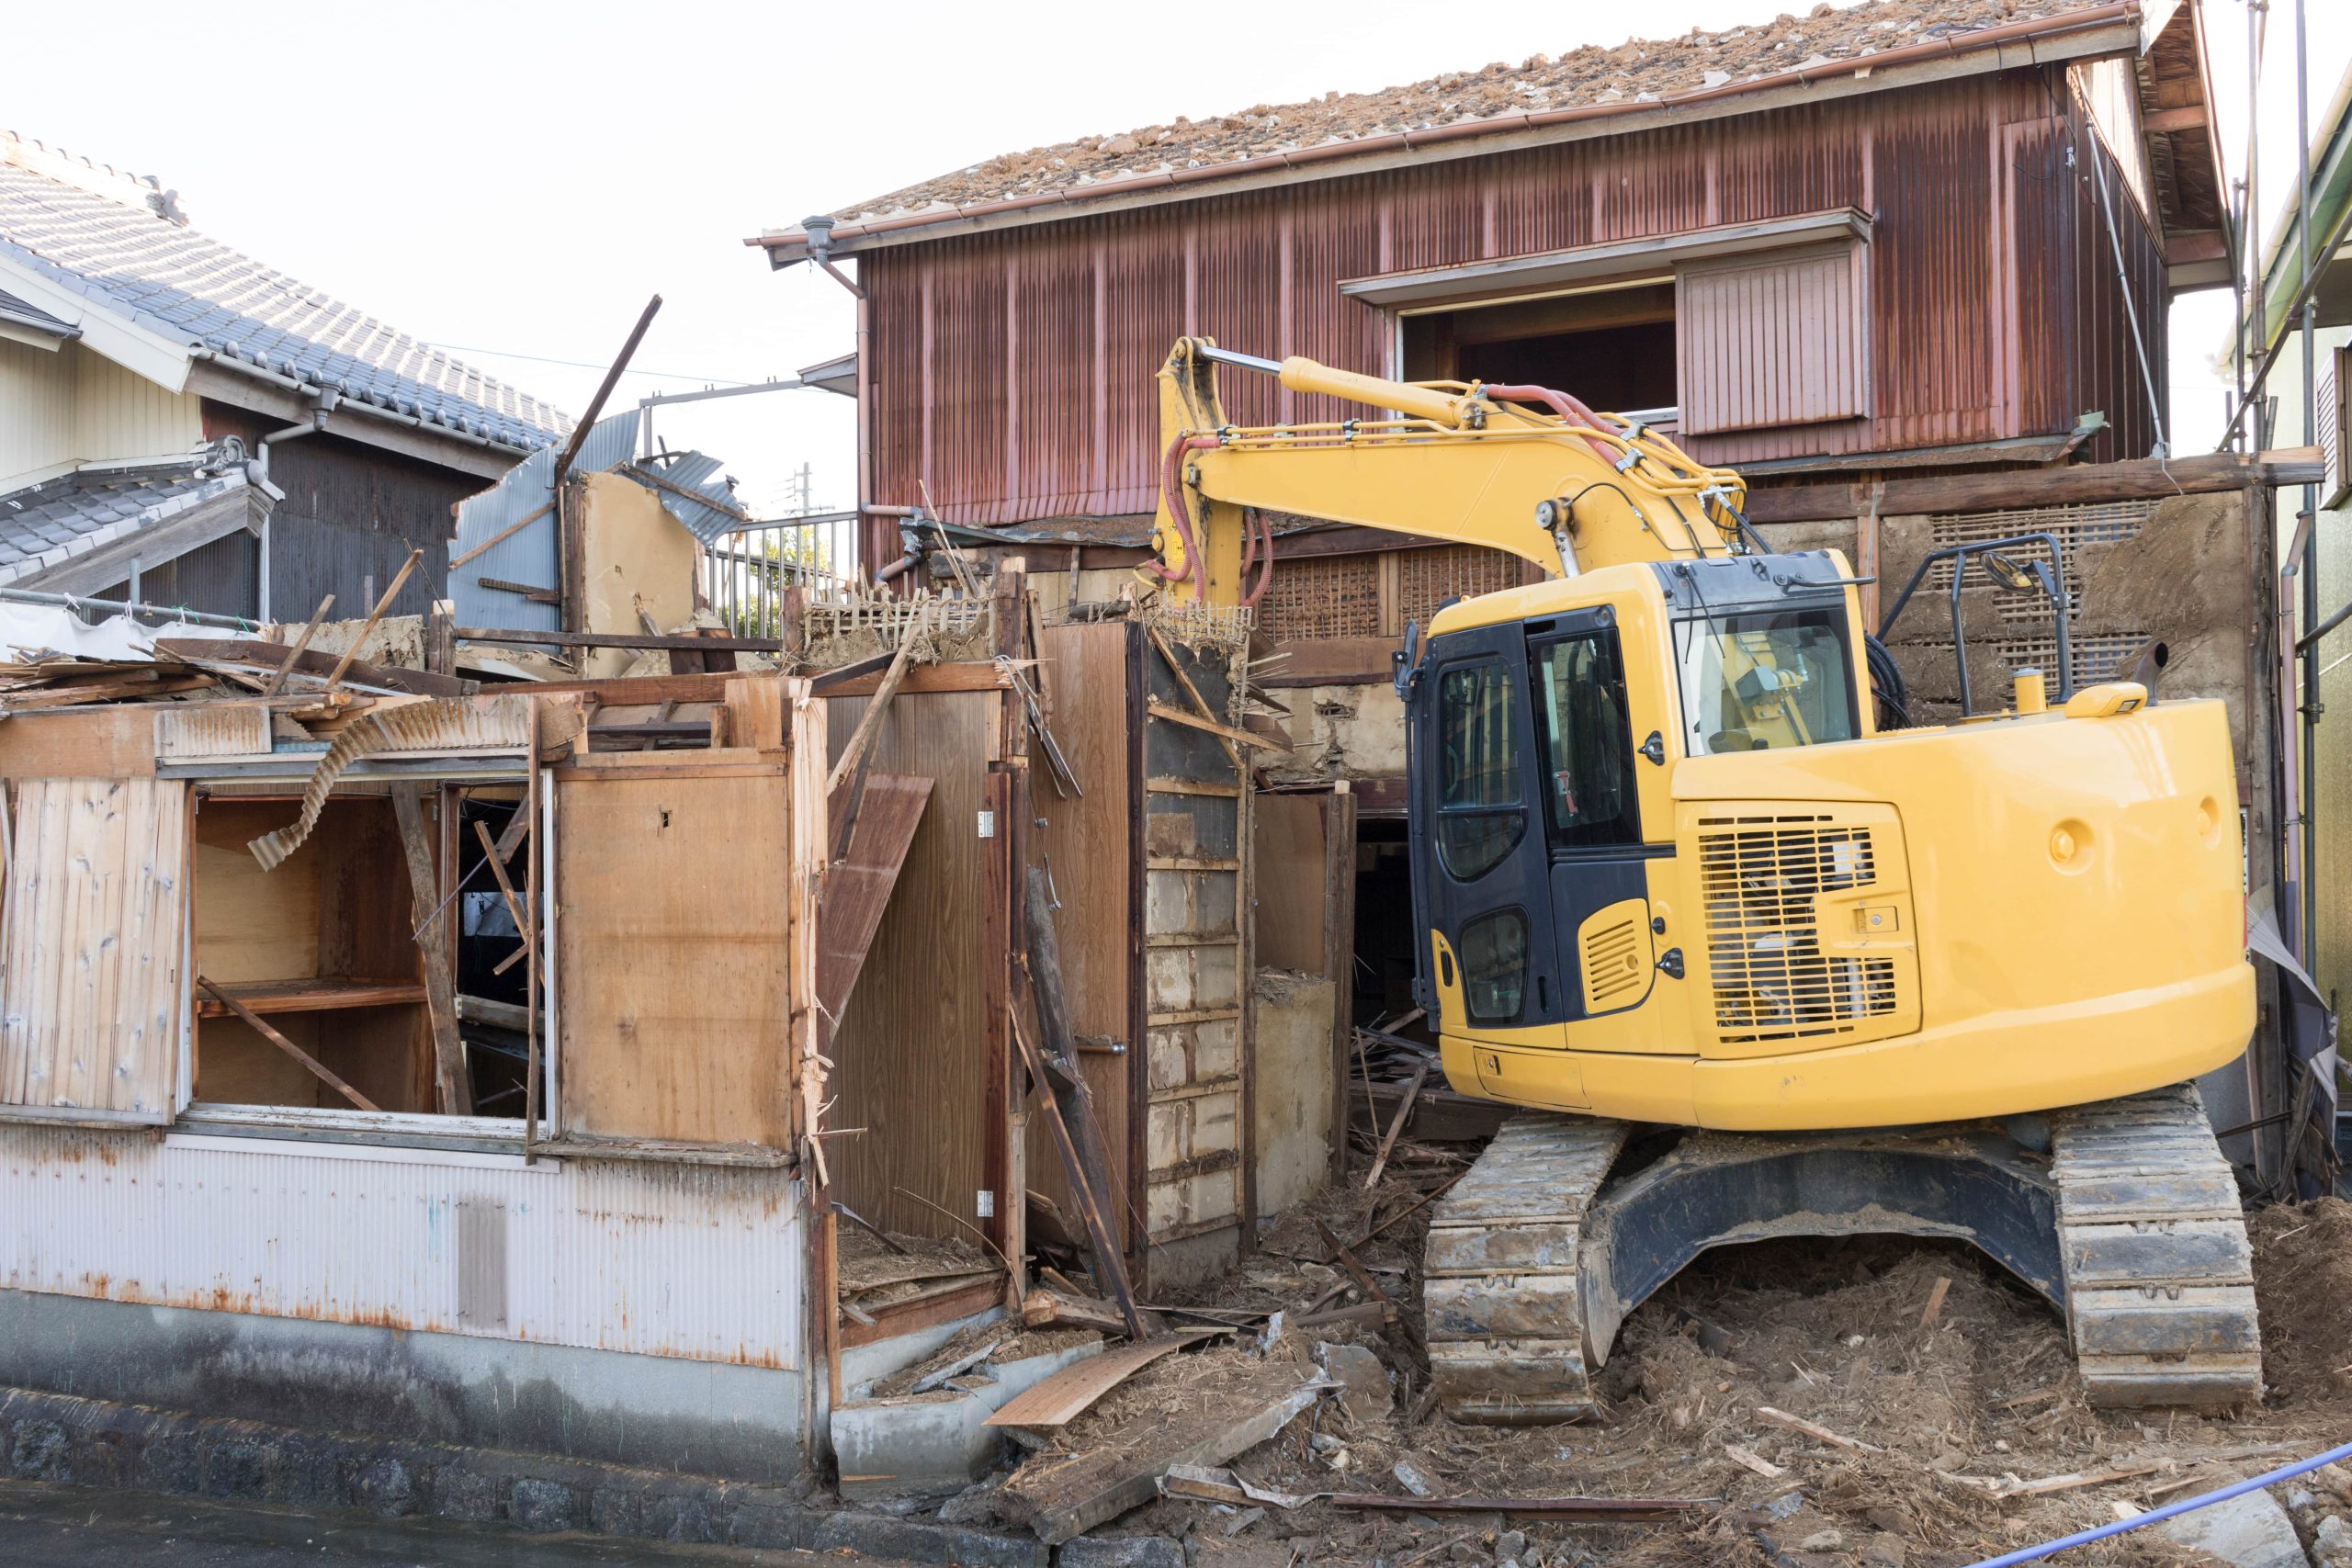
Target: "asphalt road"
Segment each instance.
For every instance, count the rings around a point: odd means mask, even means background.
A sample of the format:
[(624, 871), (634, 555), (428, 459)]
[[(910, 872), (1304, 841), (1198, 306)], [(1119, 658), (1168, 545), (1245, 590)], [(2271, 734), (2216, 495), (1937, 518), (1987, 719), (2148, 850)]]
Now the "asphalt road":
[(97, 1565), (118, 1568), (293, 1568), (297, 1564), (362, 1562), (457, 1568), (671, 1568), (757, 1564), (766, 1568), (819, 1568), (845, 1560), (786, 1551), (670, 1546), (571, 1537), (535, 1537), (499, 1528), (469, 1528), (435, 1521), (357, 1522), (193, 1500), (29, 1483), (0, 1482), (0, 1568)]

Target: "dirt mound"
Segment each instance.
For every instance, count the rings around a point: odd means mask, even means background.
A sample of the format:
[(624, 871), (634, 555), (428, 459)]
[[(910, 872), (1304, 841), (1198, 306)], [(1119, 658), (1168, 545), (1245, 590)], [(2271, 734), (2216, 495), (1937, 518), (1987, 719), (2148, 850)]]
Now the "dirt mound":
[(2264, 1342), (2265, 1376), (2273, 1407), (2300, 1414), (2341, 1410), (2352, 1390), (2352, 1203), (2336, 1197), (2301, 1204), (2275, 1206), (2256, 1213), (2248, 1220), (2256, 1258), (2256, 1300)]

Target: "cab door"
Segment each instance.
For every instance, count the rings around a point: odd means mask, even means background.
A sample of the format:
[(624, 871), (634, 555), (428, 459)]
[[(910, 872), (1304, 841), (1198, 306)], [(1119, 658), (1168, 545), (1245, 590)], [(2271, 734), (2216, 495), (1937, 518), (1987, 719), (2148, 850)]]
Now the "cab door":
[(1414, 692), (1411, 723), (1411, 814), (1418, 926), (1426, 933), (1429, 986), (1422, 998), (1447, 1035), (1506, 1044), (1554, 1044), (1566, 1007), (1556, 963), (1548, 843), (1542, 819), (1524, 626), (1510, 623), (1437, 637)]
[(1563, 1048), (1612, 1052), (1665, 1050), (1663, 1032), (1630, 1017), (1650, 998), (1657, 977), (1649, 883), (1653, 863), (1672, 853), (1671, 841), (1654, 847), (1644, 842), (1639, 772), (1657, 767), (1638, 748), (1657, 723), (1640, 710), (1650, 693), (1644, 682), (1629, 682), (1621, 635), (1612, 608), (1603, 605), (1527, 624), (1531, 694), (1541, 767), (1542, 829), (1548, 841), (1550, 898), (1566, 1025), (1556, 1043)]

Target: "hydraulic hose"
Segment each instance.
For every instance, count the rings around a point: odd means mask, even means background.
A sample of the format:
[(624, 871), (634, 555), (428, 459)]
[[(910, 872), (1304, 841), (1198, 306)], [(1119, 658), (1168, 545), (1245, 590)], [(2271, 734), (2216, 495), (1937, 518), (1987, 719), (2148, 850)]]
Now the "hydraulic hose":
[(1181, 474), (1182, 455), (1189, 450), (1213, 447), (1218, 445), (1215, 436), (1180, 436), (1170, 444), (1164, 457), (1161, 473), (1161, 497), (1182, 541), (1184, 559), (1182, 569), (1170, 571), (1157, 557), (1143, 563), (1146, 569), (1170, 583), (1194, 578), (1198, 554), (1188, 507), (1183, 499)]
[[(1540, 402), (1550, 408), (1563, 422), (1597, 432), (1604, 429), (1600, 417), (1579, 400), (1565, 392), (1536, 385), (1487, 385), (1478, 389), (1483, 396), (1502, 400)], [(1585, 442), (1613, 468), (1620, 455), (1602, 442), (1588, 434)]]

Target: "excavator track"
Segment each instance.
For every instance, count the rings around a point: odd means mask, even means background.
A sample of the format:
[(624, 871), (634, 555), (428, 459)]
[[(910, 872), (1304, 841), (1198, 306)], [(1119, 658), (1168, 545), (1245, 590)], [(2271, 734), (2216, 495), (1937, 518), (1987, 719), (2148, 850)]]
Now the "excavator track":
[(1579, 1241), (1585, 1213), (1627, 1140), (1628, 1123), (1530, 1112), (1507, 1121), (1468, 1173), (1435, 1207), (1427, 1243), (1423, 1293), (1433, 1388), (1445, 1413), (1455, 1420), (1491, 1424), (1546, 1424), (1583, 1418), (1594, 1410), (1588, 1371), (1597, 1363), (1588, 1341), (1580, 1277)]
[(2234, 1180), (2192, 1083), (2054, 1113), (2050, 1117), (2067, 1319), (2077, 1361), (2091, 1404), (2114, 1407), (2154, 1405), (2224, 1406), (2258, 1400), (2262, 1391), (2260, 1345), (2249, 1244)]
[(1613, 1184), (1608, 1179), (1633, 1129), (1625, 1122), (1529, 1111), (1507, 1121), (1466, 1176), (1435, 1206), (1425, 1254), (1426, 1332), (1434, 1391), (1450, 1418), (1476, 1424), (1542, 1424), (1583, 1419), (1595, 1410), (1591, 1382), (1624, 1315), (1690, 1258), (1712, 1246), (1800, 1235), (1903, 1234), (1970, 1240), (2064, 1313), (2090, 1402), (2104, 1406), (2228, 1406), (2258, 1400), (2263, 1384), (2250, 1253), (2235, 1183), (2192, 1084), (2049, 1113), (2050, 1156), (2045, 1165), (1996, 1122), (1797, 1134), (1701, 1134)]

